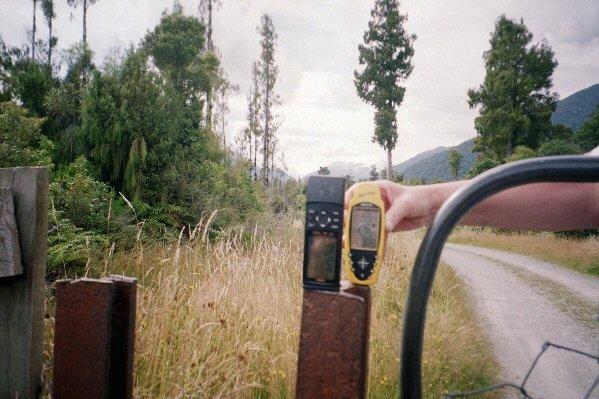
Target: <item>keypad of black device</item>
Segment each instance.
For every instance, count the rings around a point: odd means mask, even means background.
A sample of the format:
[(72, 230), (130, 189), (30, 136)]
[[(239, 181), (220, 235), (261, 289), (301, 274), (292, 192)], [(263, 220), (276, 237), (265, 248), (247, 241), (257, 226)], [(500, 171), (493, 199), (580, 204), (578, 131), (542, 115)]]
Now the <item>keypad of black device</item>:
[(310, 230), (331, 231), (337, 233), (342, 233), (343, 224), (342, 215), (343, 210), (342, 206), (330, 204), (320, 204), (317, 206), (312, 206), (308, 205), (306, 212), (306, 229)]

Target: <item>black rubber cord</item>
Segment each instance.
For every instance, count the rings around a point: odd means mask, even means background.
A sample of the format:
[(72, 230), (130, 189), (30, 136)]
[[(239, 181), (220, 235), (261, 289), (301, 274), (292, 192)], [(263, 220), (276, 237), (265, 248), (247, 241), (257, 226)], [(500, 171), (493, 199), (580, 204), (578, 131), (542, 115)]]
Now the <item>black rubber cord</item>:
[(419, 249), (412, 273), (404, 318), (401, 348), (400, 390), (402, 399), (420, 399), (422, 395), (422, 374), (421, 363), (427, 304), (438, 263), (444, 244), (453, 228), (468, 211), (478, 203), (492, 195), (509, 188), (530, 183), (549, 182), (599, 182), (599, 156), (557, 156), (525, 160), (503, 165), (488, 171), (473, 179), (471, 183), (465, 186), (452, 195), (442, 206), (428, 229)]

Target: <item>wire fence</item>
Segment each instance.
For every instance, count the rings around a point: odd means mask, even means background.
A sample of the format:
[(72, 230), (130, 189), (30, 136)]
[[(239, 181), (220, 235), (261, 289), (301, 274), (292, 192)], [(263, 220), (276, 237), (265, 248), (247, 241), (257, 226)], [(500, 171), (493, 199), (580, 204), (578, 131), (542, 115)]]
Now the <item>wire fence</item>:
[[(519, 391), (523, 399), (534, 399), (526, 390), (525, 386), (534, 369), (543, 355), (551, 347), (571, 352), (596, 360), (599, 366), (599, 356), (590, 354), (576, 349), (552, 343), (547, 341), (543, 345), (540, 351), (532, 363), (520, 385), (508, 382), (499, 384), (470, 391), (464, 392), (448, 393), (442, 399), (464, 398), (477, 396), (488, 392), (506, 389), (513, 389)], [(599, 384), (599, 373), (597, 376), (582, 399), (589, 399), (594, 390)]]

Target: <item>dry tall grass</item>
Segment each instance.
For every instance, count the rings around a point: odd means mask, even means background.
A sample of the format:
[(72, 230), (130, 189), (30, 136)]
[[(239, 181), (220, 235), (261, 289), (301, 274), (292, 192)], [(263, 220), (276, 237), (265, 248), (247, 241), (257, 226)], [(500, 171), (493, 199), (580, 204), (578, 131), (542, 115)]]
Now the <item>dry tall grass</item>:
[(450, 237), (451, 242), (499, 249), (518, 253), (535, 257), (569, 267), (579, 272), (599, 276), (599, 239), (595, 237), (582, 240), (563, 238), (557, 237), (550, 233), (513, 233), (499, 234), (486, 229), (460, 227)]
[[(240, 232), (225, 234), (210, 242), (201, 233), (189, 243), (165, 247), (138, 247), (132, 252), (96, 262), (101, 274), (124, 274), (139, 277), (135, 396), (141, 398), (225, 397), (258, 398), (292, 398), (294, 390), (301, 305), (301, 265), (303, 253), (302, 229), (281, 220), (266, 233)], [(496, 366), (472, 313), (464, 287), (450, 268), (441, 267), (430, 306), (424, 364), (426, 397), (438, 397), (448, 390), (470, 388), (490, 383), (495, 378)], [(398, 349), (408, 276), (420, 238), (419, 232), (392, 236), (380, 280), (373, 293), (369, 397), (384, 398), (397, 395)], [(51, 376), (52, 318), (48, 311), (45, 361), (47, 379)]]

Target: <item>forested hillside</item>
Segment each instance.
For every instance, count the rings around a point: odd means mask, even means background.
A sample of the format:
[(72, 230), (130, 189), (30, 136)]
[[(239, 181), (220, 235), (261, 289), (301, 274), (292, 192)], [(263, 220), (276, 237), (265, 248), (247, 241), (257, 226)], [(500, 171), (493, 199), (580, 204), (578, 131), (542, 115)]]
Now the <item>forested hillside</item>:
[[(476, 162), (481, 153), (473, 152), (476, 143), (474, 138), (465, 141), (455, 147), (446, 147), (440, 146), (430, 150), (420, 153), (401, 163), (394, 165), (393, 170), (396, 176), (400, 176), (406, 181), (419, 182), (448, 181), (454, 179), (449, 164), (450, 152), (455, 151), (462, 155), (457, 177), (464, 178)], [(553, 125), (563, 125), (567, 128), (576, 131), (592, 118), (594, 112), (599, 106), (599, 84), (595, 84), (556, 102), (556, 109), (551, 118)], [(330, 173), (337, 176), (351, 176), (357, 181), (370, 178), (370, 168), (366, 165), (349, 162), (334, 162), (326, 165)], [(571, 143), (566, 143), (563, 149), (571, 149)], [(590, 141), (590, 145), (597, 143), (597, 139)]]
[[(474, 144), (473, 138), (454, 147), (450, 147), (426, 157), (407, 167), (403, 168), (403, 176), (405, 180), (423, 180), (429, 182), (434, 180), (441, 181), (448, 181), (453, 179), (449, 165), (449, 157), (450, 151), (456, 151), (463, 156), (459, 169), (458, 177), (465, 176), (477, 159), (478, 154), (473, 152)], [(401, 164), (396, 166), (401, 168)]]
[(599, 83), (577, 92), (557, 102), (556, 111), (552, 115), (551, 120), (554, 125), (561, 124), (574, 130), (578, 130), (583, 125), (585, 121), (589, 119), (593, 113), (599, 106)]
[[(463, 156), (460, 164), (458, 178), (465, 177), (476, 161), (479, 154), (473, 151), (474, 147), (474, 139), (470, 139), (454, 147), (441, 147), (421, 153), (407, 161), (394, 166), (394, 172), (403, 174), (405, 180), (423, 180), (427, 182), (436, 181), (447, 181), (453, 179), (449, 165), (449, 155), (451, 151), (456, 151)], [(557, 102), (555, 111), (550, 119), (555, 126), (561, 124), (576, 131), (591, 119), (592, 115), (599, 106), (599, 83), (577, 92)]]
[(430, 157), (447, 150), (449, 147), (439, 146), (431, 150), (425, 151), (416, 155), (401, 163), (394, 165), (393, 170), (395, 173), (402, 174), (409, 168)]
[[(109, 57), (97, 61), (86, 39), (85, 17), (82, 40), (59, 54), (54, 49), (59, 38), (53, 36), (52, 25), (55, 16), (53, 0), (45, 0), (42, 5), (49, 34), (47, 40), (33, 37), (31, 42), (18, 47), (0, 40), (0, 167), (43, 165), (51, 169), (49, 237), (49, 275), (56, 276), (66, 270), (77, 270), (89, 263), (90, 254), (126, 250), (141, 241), (168, 242), (189, 235), (200, 221), (210, 219), (213, 231), (241, 226), (259, 218), (262, 212), (288, 210), (302, 190), (275, 163), (277, 122), (274, 107), (280, 103), (276, 89), (277, 68), (275, 63), (276, 37), (272, 20), (266, 13), (259, 22), (255, 39), (262, 47), (253, 68), (253, 89), (247, 128), (241, 133), (236, 148), (226, 143), (225, 131), (229, 94), (237, 89), (223, 68), (214, 45), (206, 7), (197, 15), (187, 13), (178, 2), (163, 13), (160, 22), (148, 32), (138, 44), (113, 51)], [(34, 34), (36, 5), (34, 1)]]

